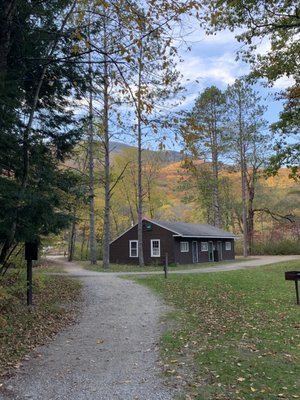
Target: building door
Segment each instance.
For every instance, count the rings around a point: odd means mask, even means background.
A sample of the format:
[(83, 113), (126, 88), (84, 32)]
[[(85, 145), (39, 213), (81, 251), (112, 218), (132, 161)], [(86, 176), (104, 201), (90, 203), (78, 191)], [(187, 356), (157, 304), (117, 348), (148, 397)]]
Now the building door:
[(192, 262), (194, 263), (198, 263), (198, 243), (197, 241), (193, 241), (192, 244)]
[(213, 246), (213, 242), (211, 241), (209, 241), (208, 244), (208, 254), (209, 262), (213, 262), (214, 260)]
[(217, 244), (218, 257), (218, 261), (221, 261), (223, 259), (222, 252), (222, 242), (220, 241), (218, 241)]

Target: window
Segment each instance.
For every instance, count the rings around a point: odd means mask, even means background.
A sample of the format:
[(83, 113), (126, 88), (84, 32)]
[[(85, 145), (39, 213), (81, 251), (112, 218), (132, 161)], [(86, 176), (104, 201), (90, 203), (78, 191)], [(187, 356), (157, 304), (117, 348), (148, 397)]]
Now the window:
[(231, 243), (232, 242), (225, 242), (225, 250), (227, 251), (231, 251), (232, 248)]
[(129, 256), (132, 257), (138, 257), (138, 241), (136, 240), (132, 240), (130, 241), (129, 242)]
[(152, 240), (151, 241), (151, 257), (160, 257), (160, 240), (156, 239)]
[(208, 251), (208, 242), (201, 242), (201, 251), (206, 252)]
[(187, 242), (180, 242), (180, 252), (189, 252), (189, 243)]

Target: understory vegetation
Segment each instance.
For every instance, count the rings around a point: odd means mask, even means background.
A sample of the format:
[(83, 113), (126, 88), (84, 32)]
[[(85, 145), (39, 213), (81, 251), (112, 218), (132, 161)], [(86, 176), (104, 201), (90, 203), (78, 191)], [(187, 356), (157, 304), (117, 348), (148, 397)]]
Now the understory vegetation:
[(269, 241), (271, 242), (265, 243), (258, 243), (254, 245), (253, 254), (260, 255), (281, 255), (300, 254), (300, 242), (286, 239), (287, 240), (283, 240), (275, 242)]
[(38, 345), (44, 344), (48, 340), (53, 337), (65, 326), (73, 323), (76, 317), (77, 310), (75, 306), (75, 301), (80, 299), (80, 283), (70, 278), (59, 276), (49, 276), (41, 275), (38, 271), (47, 269), (51, 271), (51, 267), (45, 263), (38, 268), (34, 268), (33, 293), (33, 306), (28, 307), (26, 304), (26, 284), (25, 269), (9, 271), (5, 276), (0, 278), (0, 376), (8, 375), (22, 366), (22, 358), (27, 357), (27, 354)]
[(135, 278), (139, 281), (161, 293), (165, 300), (176, 308), (171, 314), (176, 326), (164, 335), (161, 345), (166, 374), (170, 380), (170, 384), (180, 388), (185, 387), (184, 399), (206, 400), (210, 399), (219, 400), (278, 399), (300, 399), (300, 370), (299, 355), (300, 341), (299, 306), (296, 305), (294, 283), (284, 279), (284, 271), (299, 269), (297, 261), (283, 264), (277, 264), (253, 270), (244, 270), (206, 274), (171, 275), (167, 280), (155, 276)]

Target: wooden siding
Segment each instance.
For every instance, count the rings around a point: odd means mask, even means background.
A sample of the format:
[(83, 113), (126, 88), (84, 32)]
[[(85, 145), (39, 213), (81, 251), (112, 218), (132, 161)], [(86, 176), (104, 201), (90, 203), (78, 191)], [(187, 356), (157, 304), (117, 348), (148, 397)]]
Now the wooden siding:
[[(175, 263), (184, 265), (185, 264), (193, 264), (193, 241), (197, 242), (198, 254), (197, 252), (198, 259), (198, 263), (202, 263), (209, 262), (209, 251), (201, 251), (201, 242), (212, 242), (212, 249), (218, 250), (218, 242), (220, 243), (221, 249), (221, 256), (219, 250), (217, 255), (214, 251), (213, 257), (213, 261), (234, 260), (235, 256), (234, 247), (234, 239), (212, 239), (214, 240), (206, 239), (180, 238), (175, 237)], [(189, 242), (189, 252), (180, 252), (180, 242)], [(225, 242), (231, 242), (231, 250), (225, 250)], [(218, 260), (215, 258), (218, 257)]]
[[(174, 254), (174, 244), (173, 233), (165, 229), (154, 224), (152, 224), (152, 230), (146, 230), (145, 225), (143, 231), (143, 239), (144, 261), (146, 265), (155, 264), (161, 264), (165, 263), (165, 258), (167, 252), (169, 263), (175, 263)], [(134, 226), (113, 242), (110, 244), (110, 261), (113, 263), (138, 264), (138, 257), (135, 258), (129, 257), (129, 240), (138, 240), (138, 235), (137, 226)], [(151, 257), (151, 240), (156, 240), (154, 239), (160, 240), (160, 257)]]
[[(164, 264), (166, 255), (168, 252), (168, 262), (183, 265), (193, 263), (193, 242), (197, 242), (198, 252), (197, 251), (198, 263), (210, 262), (209, 251), (201, 251), (201, 242), (211, 242), (212, 249), (218, 250), (218, 261), (225, 260), (232, 260), (235, 258), (234, 249), (234, 239), (205, 239), (185, 238), (173, 237), (173, 233), (164, 228), (152, 223), (145, 221), (143, 225), (143, 239), (144, 259), (145, 265), (158, 264)], [(125, 264), (139, 264), (139, 257), (129, 257), (129, 241), (138, 239), (137, 224), (110, 244), (110, 260), (112, 263)], [(160, 257), (151, 257), (151, 240), (160, 240)], [(188, 242), (189, 248), (188, 252), (180, 252), (180, 242)], [(231, 242), (231, 250), (225, 250), (226, 242)], [(214, 262), (217, 255), (215, 251), (213, 256)], [(145, 227), (151, 225), (150, 231)]]

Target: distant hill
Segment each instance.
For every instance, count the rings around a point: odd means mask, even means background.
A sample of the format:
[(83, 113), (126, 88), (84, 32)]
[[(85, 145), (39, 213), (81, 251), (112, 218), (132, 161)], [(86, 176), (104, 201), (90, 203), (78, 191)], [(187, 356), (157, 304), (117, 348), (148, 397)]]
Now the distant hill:
[(121, 152), (125, 149), (134, 148), (133, 146), (124, 143), (112, 141), (110, 143), (110, 148), (113, 154), (117, 154)]
[[(168, 164), (169, 163), (175, 163), (180, 161), (183, 159), (183, 155), (179, 152), (171, 150), (156, 150), (158, 151), (146, 149), (149, 153), (155, 153), (155, 154), (159, 153), (162, 161)], [(111, 143), (110, 141), (110, 146), (112, 153), (112, 155), (120, 154), (123, 150), (128, 149), (138, 149), (134, 146), (132, 146), (125, 143), (118, 142), (112, 141)]]

